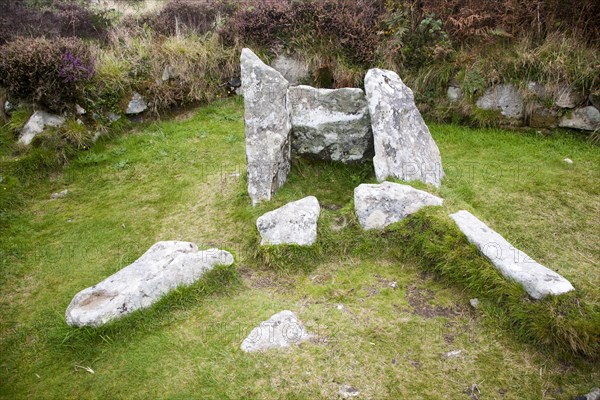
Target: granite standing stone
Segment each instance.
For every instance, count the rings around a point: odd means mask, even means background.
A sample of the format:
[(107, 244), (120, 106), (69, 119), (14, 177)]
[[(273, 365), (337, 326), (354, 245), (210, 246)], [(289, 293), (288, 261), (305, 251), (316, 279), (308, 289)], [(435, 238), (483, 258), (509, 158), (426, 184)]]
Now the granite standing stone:
[(288, 82), (280, 73), (263, 63), (250, 49), (244, 48), (241, 54), (241, 77), (245, 108), (245, 131), (248, 191), (254, 205), (262, 201), (270, 200), (275, 193), (285, 182), (290, 169), (291, 150), (290, 146), (291, 120), (288, 97)]
[(390, 177), (397, 178), (407, 181), (417, 180), (439, 187), (443, 176), (442, 162), (439, 150), (431, 135), (429, 130), (415, 104), (412, 90), (406, 86), (395, 72), (381, 69), (372, 69), (367, 72), (365, 79), (365, 88), (371, 119), (374, 138), (375, 156), (373, 160), (377, 180), (381, 182)]

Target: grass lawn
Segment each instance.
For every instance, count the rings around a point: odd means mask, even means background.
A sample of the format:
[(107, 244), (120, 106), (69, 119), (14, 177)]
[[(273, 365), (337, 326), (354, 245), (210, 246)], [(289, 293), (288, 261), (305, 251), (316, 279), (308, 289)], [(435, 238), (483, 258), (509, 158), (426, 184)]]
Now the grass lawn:
[[(453, 283), (429, 268), (429, 255), (409, 251), (410, 239), (403, 240), (410, 223), (382, 233), (363, 233), (356, 225), (352, 204), (353, 190), (359, 183), (375, 181), (372, 166), (350, 166), (297, 161), (287, 182), (272, 202), (252, 208), (245, 191), (243, 103), (237, 99), (210, 104), (185, 117), (144, 125), (129, 135), (101, 141), (74, 161), (62, 172), (28, 187), (24, 206), (0, 230), (0, 398), (29, 398), (308, 399), (336, 397), (341, 383), (358, 388), (361, 398), (536, 399), (570, 399), (598, 385), (600, 373), (591, 360), (577, 355), (557, 355), (552, 349), (525, 339), (511, 328), (511, 317), (520, 310), (504, 313), (501, 300), (485, 295), (486, 288)], [(448, 125), (429, 126), (439, 146), (447, 175), (440, 190), (427, 189), (447, 199), (442, 212), (426, 211), (424, 215), (444, 216), (459, 209), (468, 209), (533, 258), (569, 279), (577, 289), (577, 302), (585, 302), (596, 319), (600, 297), (598, 266), (600, 259), (600, 149), (564, 132), (551, 137), (498, 130), (477, 130)], [(96, 330), (68, 328), (63, 313), (74, 295), (134, 261), (158, 240), (195, 241), (201, 248), (222, 247), (232, 252), (237, 262), (231, 267), (218, 267), (193, 287), (176, 290), (154, 307)], [(260, 214), (307, 195), (315, 195), (322, 205), (318, 244), (309, 248), (257, 248), (259, 238), (253, 223)], [(296, 312), (316, 338), (290, 350), (246, 355), (238, 347), (254, 326), (285, 308)], [(468, 305), (473, 293), (481, 294), (482, 306), (475, 310)], [(63, 199), (50, 200), (50, 193), (68, 188), (70, 193)], [(473, 256), (487, 274), (496, 274), (490, 265)], [(473, 249), (465, 245), (460, 251), (472, 256)], [(445, 353), (460, 350), (459, 356), (447, 357)]]

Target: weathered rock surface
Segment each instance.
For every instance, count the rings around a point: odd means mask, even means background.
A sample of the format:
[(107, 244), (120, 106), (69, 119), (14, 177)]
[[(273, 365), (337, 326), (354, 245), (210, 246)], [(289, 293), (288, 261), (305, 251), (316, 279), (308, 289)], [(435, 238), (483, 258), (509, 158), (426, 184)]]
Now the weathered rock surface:
[(406, 181), (417, 180), (439, 187), (443, 176), (442, 162), (439, 150), (414, 102), (414, 97), (411, 89), (406, 86), (395, 72), (379, 69), (372, 69), (367, 72), (365, 79), (365, 90), (370, 112), (374, 139), (375, 156), (373, 160), (377, 181), (383, 181), (388, 177), (398, 178)]
[(563, 116), (559, 123), (559, 127), (569, 128), (592, 131), (600, 128), (600, 111), (592, 106), (586, 106), (588, 107), (578, 108)]
[(530, 111), (529, 120), (529, 126), (536, 128), (554, 128), (558, 125), (559, 119), (558, 113), (553, 109), (548, 108), (540, 104), (535, 103), (528, 106)]
[(288, 81), (277, 71), (263, 63), (250, 49), (244, 48), (241, 54), (241, 77), (245, 108), (245, 130), (247, 169), (248, 191), (254, 205), (261, 201), (270, 200), (273, 195), (285, 182), (290, 169), (291, 148), (290, 144), (291, 120), (288, 97)]
[(28, 145), (32, 142), (35, 136), (43, 131), (48, 126), (55, 127), (59, 127), (65, 122), (65, 118), (60, 116), (48, 113), (44, 111), (35, 111), (21, 131), (19, 142), (23, 144)]
[(308, 197), (289, 203), (275, 210), (266, 213), (257, 219), (257, 227), (262, 239), (261, 245), (297, 244), (298, 245), (310, 246), (316, 242), (317, 234), (317, 223), (320, 212), (320, 206), (318, 200), (313, 195)]
[(357, 162), (371, 160), (373, 153), (373, 138), (367, 102), (363, 90), (358, 88), (326, 89), (319, 89), (308, 86), (289, 87), (289, 97), (291, 105), (292, 127), (292, 153), (324, 160), (340, 161), (346, 163)]
[(257, 327), (253, 329), (249, 335), (244, 340), (241, 345), (241, 349), (245, 352), (265, 351), (265, 350), (286, 348), (292, 345), (297, 344), (310, 339), (311, 335), (307, 332), (303, 324), (292, 311), (284, 310), (272, 316)]
[(374, 229), (382, 229), (391, 224), (399, 221), (427, 206), (441, 206), (443, 203), (443, 199), (423, 191), (412, 188), (411, 186), (388, 182), (384, 182), (381, 184), (362, 184), (355, 188), (354, 195), (355, 212), (362, 227), (367, 230)]
[(296, 85), (300, 84), (309, 77), (309, 69), (307, 64), (294, 58), (283, 55), (280, 55), (275, 58), (271, 64), (272, 68), (273, 68), (282, 74), (285, 79), (292, 85)]
[(598, 387), (594, 388), (588, 393), (585, 395), (579, 396), (574, 400), (600, 400), (600, 388), (596, 388)]
[(556, 91), (554, 97), (554, 103), (557, 107), (564, 108), (574, 108), (578, 105), (583, 102), (585, 98), (580, 92), (573, 90), (570, 86), (566, 85), (561, 85)]
[(66, 197), (69, 191), (67, 190), (69, 189), (65, 189), (59, 192), (55, 192), (50, 195), (51, 199), (58, 199)]
[(147, 103), (139, 93), (134, 92), (125, 113), (128, 115), (132, 115), (139, 114), (145, 111), (148, 107)]
[(447, 96), (451, 103), (452, 102), (456, 102), (462, 99), (464, 95), (460, 87), (454, 86), (449, 86), (447, 90)]
[(498, 110), (505, 117), (513, 119), (518, 119), (522, 118), (523, 114), (524, 105), (522, 97), (515, 86), (510, 84), (501, 84), (488, 89), (484, 93), (476, 102), (476, 106), (481, 109), (488, 110)]
[(560, 275), (536, 262), (521, 251), (515, 248), (500, 235), (467, 211), (463, 210), (450, 215), (460, 229), (467, 237), (492, 263), (504, 277), (511, 279), (521, 284), (528, 294), (535, 299), (541, 299), (549, 295), (559, 295), (574, 290), (570, 282)]
[(342, 384), (339, 389), (338, 394), (343, 398), (351, 398), (356, 397), (360, 395), (360, 391), (359, 391), (351, 386), (346, 384)]
[(186, 286), (195, 282), (205, 273), (217, 265), (231, 265), (234, 257), (228, 252), (216, 249), (200, 251), (194, 243), (175, 241), (163, 241), (155, 244), (135, 262), (95, 285), (79, 292), (72, 300), (66, 311), (66, 322), (72, 326), (88, 326), (97, 327), (140, 309), (148, 308), (169, 292), (179, 286)]

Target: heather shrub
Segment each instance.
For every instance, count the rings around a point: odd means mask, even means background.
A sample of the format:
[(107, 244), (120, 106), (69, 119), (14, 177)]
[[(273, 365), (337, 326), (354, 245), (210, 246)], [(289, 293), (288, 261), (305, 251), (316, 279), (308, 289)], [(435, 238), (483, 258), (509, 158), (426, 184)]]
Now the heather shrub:
[[(301, 1), (278, 0), (258, 3), (250, 7), (241, 7), (220, 32), (225, 43), (232, 44), (237, 38), (243, 43), (273, 48), (285, 42), (292, 45), (301, 37), (311, 41), (310, 45), (318, 45), (328, 43), (338, 48), (340, 53), (355, 63), (366, 64), (374, 62), (379, 46), (379, 29), (383, 19), (385, 9), (383, 0), (313, 0)], [(302, 44), (307, 44), (305, 39)]]
[(61, 111), (80, 97), (82, 88), (94, 75), (94, 64), (92, 55), (88, 48), (81, 40), (73, 38), (59, 38), (52, 40), (41, 38), (18, 38), (0, 47), (0, 85), (8, 90), (11, 97), (38, 104), (52, 111), (57, 112)]
[(516, 0), (512, 1), (502, 0), (479, 1), (475, 2), (466, 0), (450, 0), (442, 2), (434, 0), (417, 1), (411, 0), (408, 4), (404, 1), (406, 8), (412, 10), (417, 20), (423, 19), (427, 14), (434, 13), (440, 17), (445, 24), (445, 28), (453, 39), (462, 41), (471, 39), (478, 40), (487, 37), (500, 34), (510, 37), (515, 37), (523, 35), (533, 36), (537, 39), (543, 39), (547, 35), (558, 30), (576, 35), (582, 40), (597, 44), (600, 36), (600, 2), (593, 0), (566, 1), (562, 0)]
[(286, 37), (292, 34), (292, 27), (305, 21), (294, 21), (291, 3), (287, 0), (276, 0), (257, 3), (251, 7), (241, 7), (224, 27), (220, 30), (220, 34), (226, 45), (233, 45), (237, 38), (244, 43), (267, 47), (272, 47), (279, 44)]
[(219, 19), (231, 14), (235, 7), (235, 3), (224, 0), (174, 0), (165, 5), (155, 17), (149, 19), (149, 25), (159, 33), (166, 35), (176, 35), (183, 31), (193, 32), (197, 34), (203, 34), (213, 30)]
[(16, 36), (45, 37), (49, 38), (60, 37), (74, 37), (100, 39), (105, 39), (107, 30), (110, 25), (110, 20), (106, 12), (90, 9), (77, 2), (61, 0), (52, 0), (37, 4), (28, 4), (22, 1), (7, 0), (0, 2), (0, 44), (6, 43)]

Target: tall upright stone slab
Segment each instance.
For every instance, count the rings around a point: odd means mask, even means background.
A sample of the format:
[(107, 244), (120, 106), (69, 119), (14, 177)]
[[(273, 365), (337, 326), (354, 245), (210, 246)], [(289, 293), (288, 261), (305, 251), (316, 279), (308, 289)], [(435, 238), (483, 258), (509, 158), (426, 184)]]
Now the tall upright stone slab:
[(262, 201), (270, 200), (275, 193), (285, 182), (290, 169), (291, 150), (290, 145), (291, 119), (288, 98), (288, 89), (289, 83), (279, 72), (265, 64), (249, 49), (243, 48), (241, 55), (241, 77), (245, 108), (245, 133), (247, 168), (248, 192), (254, 205)]
[(440, 152), (415, 104), (412, 90), (406, 86), (395, 72), (381, 69), (370, 69), (367, 73), (365, 79), (365, 89), (370, 113), (374, 139), (375, 155), (373, 159), (377, 181), (381, 182), (390, 177), (410, 181), (417, 180), (439, 187), (444, 174)]

